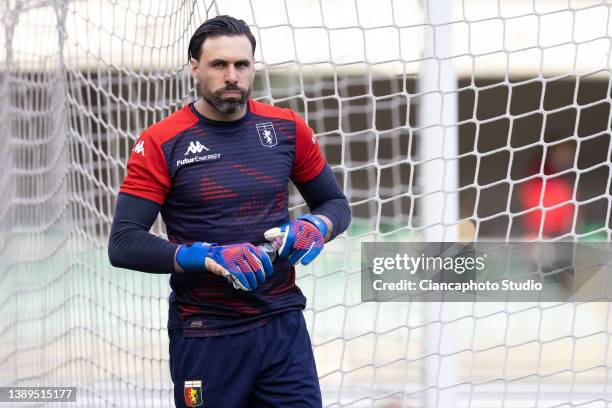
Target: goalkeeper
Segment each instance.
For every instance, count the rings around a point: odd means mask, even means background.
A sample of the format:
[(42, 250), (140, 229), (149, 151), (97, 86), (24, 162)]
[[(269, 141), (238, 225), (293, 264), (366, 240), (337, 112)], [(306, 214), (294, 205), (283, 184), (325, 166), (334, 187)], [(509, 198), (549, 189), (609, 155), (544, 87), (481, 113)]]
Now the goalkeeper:
[[(244, 21), (227, 16), (218, 16), (201, 24), (190, 40), (188, 55), (199, 98), (175, 113), (145, 130), (135, 144), (127, 164), (128, 172), (119, 192), (108, 248), (110, 262), (115, 266), (151, 273), (171, 273), (169, 307), (170, 367), (176, 406), (242, 407), (321, 407), (321, 396), (312, 349), (301, 310), (305, 308), (306, 299), (295, 283), (295, 263), (309, 264), (320, 252), (324, 244), (345, 230), (351, 219), (348, 203), (324, 159), (312, 130), (296, 113), (254, 101), (250, 97), (255, 71), (254, 63), (255, 39)], [(288, 210), (288, 180), (296, 184), (311, 213), (290, 221)], [(148, 232), (161, 210), (169, 242)], [(267, 242), (266, 238), (277, 243), (278, 253), (273, 262), (257, 245)]]

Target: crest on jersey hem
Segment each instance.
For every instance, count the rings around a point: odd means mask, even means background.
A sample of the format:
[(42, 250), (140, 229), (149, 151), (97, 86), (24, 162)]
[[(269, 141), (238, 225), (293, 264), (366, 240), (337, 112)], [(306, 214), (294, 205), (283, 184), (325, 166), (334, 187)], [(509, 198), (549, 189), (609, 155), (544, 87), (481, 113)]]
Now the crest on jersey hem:
[(266, 147), (273, 147), (277, 145), (277, 139), (274, 127), (272, 122), (267, 122), (261, 123), (256, 124), (256, 129), (260, 139), (261, 144)]
[(184, 396), (185, 404), (189, 407), (195, 407), (202, 406), (203, 404), (202, 385), (202, 381), (190, 380), (192, 381), (184, 381)]

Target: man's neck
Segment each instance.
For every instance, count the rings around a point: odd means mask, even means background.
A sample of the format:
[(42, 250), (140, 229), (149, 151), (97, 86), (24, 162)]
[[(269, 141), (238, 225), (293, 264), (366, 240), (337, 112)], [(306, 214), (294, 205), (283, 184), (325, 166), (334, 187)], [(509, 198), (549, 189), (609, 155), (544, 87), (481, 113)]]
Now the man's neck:
[(197, 111), (203, 116), (208, 119), (219, 121), (233, 121), (241, 119), (245, 115), (247, 110), (247, 106), (248, 102), (243, 106), (241, 110), (235, 113), (227, 114), (222, 113), (213, 107), (206, 101), (202, 98), (201, 98), (195, 102), (194, 106)]

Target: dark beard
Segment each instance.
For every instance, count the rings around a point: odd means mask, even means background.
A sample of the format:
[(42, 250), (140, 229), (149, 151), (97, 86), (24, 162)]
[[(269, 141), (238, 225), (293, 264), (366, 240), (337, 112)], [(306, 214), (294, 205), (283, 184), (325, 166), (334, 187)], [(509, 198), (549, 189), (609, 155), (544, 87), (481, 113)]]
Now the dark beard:
[[(206, 102), (207, 102), (219, 112), (225, 114), (232, 114), (240, 111), (246, 103), (251, 93), (251, 89), (246, 90), (235, 85), (226, 85), (226, 86), (216, 91), (211, 91), (202, 86), (199, 87), (199, 93)], [(240, 94), (238, 97), (224, 98), (223, 93), (227, 91), (236, 91)]]

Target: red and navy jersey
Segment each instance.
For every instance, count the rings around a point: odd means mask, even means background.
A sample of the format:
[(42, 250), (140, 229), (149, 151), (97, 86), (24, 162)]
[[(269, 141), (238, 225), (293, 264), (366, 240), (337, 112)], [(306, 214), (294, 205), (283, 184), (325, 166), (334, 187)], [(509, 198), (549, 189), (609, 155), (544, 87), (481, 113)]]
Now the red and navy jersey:
[[(265, 242), (264, 231), (288, 222), (288, 182), (308, 182), (320, 174), (326, 164), (312, 130), (299, 116), (290, 110), (269, 106), (250, 99), (246, 115), (237, 121), (223, 122), (210, 120), (199, 114), (191, 104), (145, 130), (135, 144), (128, 162), (128, 173), (119, 191), (160, 203), (169, 241), (180, 244), (200, 241), (221, 244), (250, 242), (256, 245)], [(223, 335), (241, 332), (265, 323), (272, 315), (288, 310), (305, 308), (305, 298), (295, 283), (295, 269), (284, 260), (277, 258), (274, 263), (274, 275), (252, 292), (237, 291), (223, 278), (211, 273), (172, 273), (170, 280), (172, 291), (170, 298), (169, 328), (180, 327), (197, 330), (206, 335)]]

